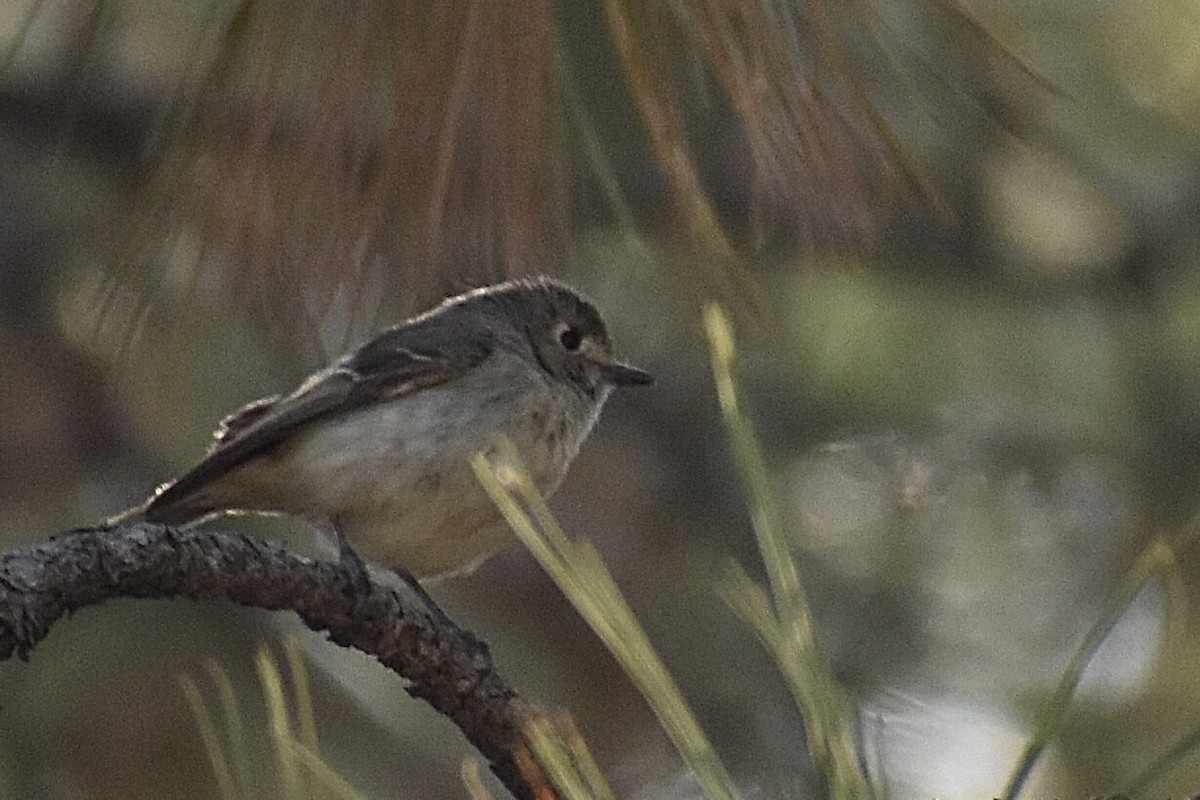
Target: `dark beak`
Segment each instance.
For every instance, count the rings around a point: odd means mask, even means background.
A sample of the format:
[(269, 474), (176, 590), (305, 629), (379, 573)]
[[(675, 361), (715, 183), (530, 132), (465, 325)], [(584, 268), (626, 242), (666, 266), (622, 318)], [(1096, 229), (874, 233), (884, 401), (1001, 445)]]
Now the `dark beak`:
[(648, 373), (635, 367), (617, 362), (601, 365), (601, 374), (607, 382), (616, 386), (629, 386), (648, 385), (653, 383), (653, 377)]

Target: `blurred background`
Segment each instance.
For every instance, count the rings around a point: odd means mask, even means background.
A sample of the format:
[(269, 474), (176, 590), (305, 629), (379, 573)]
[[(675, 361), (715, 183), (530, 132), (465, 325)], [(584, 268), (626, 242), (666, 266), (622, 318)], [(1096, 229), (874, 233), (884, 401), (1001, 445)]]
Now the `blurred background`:
[[(1200, 9), (1194, 3), (706, 0), (689, 4), (616, 0), (291, 3), (268, 0), (12, 0), (0, 5), (0, 538), (16, 549), (122, 510), (200, 457), (218, 418), (246, 401), (284, 389), (377, 329), (465, 288), (536, 270), (572, 282), (602, 309), (622, 356), (656, 373), (654, 388), (615, 396), (553, 504), (568, 532), (594, 541), (748, 797), (813, 797), (802, 722), (769, 658), (712, 589), (729, 557), (761, 577), (761, 565), (720, 422), (698, 310), (712, 299), (728, 306), (739, 328), (744, 398), (762, 437), (825, 646), (861, 709), (865, 755), (894, 797), (995, 797), (1059, 674), (1135, 555), (1196, 512), (1200, 468)], [(469, 748), (450, 724), (403, 693), (403, 682), (360, 654), (340, 651), (284, 616), (210, 603), (117, 601), (62, 621), (27, 663), (0, 664), (0, 796), (19, 798), (208, 798), (221, 796), (178, 679), (189, 674), (212, 699), (211, 664), (223, 667), (246, 718), (262, 797), (278, 796), (253, 654), (295, 635), (313, 663), (314, 704), (326, 762), (367, 797), (466, 797), (458, 769)], [(490, 643), (501, 672), (530, 699), (569, 709), (622, 798), (695, 797), (679, 759), (629, 682), (523, 549), (515, 545), (470, 575), (431, 587), (450, 615)], [(1173, 571), (1133, 603), (1089, 669), (1065, 731), (1033, 776), (1039, 795), (1090, 796), (1119, 791), (1197, 722), (1197, 552), (1181, 551)], [(300, 522), (237, 523), (301, 550), (321, 552)], [(1200, 787), (1200, 755), (1153, 784), (1164, 797)]]

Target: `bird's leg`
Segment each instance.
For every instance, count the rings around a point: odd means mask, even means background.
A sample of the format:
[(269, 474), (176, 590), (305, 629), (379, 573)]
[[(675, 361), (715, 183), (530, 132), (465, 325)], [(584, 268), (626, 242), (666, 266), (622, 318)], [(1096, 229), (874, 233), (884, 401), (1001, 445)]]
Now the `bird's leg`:
[[(354, 585), (360, 593), (365, 594), (370, 590), (370, 575), (365, 563), (348, 539), (337, 520), (333, 519), (331, 523), (338, 548), (340, 565), (349, 574)], [(459, 629), (453, 622), (433, 599), (415, 576), (399, 565), (388, 567), (411, 591), (436, 621), (451, 629)]]
[(369, 592), (371, 583), (369, 572), (364, 561), (354, 548), (345, 535), (339, 522), (335, 519), (331, 519), (330, 523), (333, 530), (338, 549), (340, 566), (345, 570), (350, 577), (353, 584), (360, 594), (365, 594)]
[(452, 630), (458, 630), (457, 626), (433, 599), (418, 579), (407, 570), (397, 565), (388, 567), (418, 598), (437, 623)]

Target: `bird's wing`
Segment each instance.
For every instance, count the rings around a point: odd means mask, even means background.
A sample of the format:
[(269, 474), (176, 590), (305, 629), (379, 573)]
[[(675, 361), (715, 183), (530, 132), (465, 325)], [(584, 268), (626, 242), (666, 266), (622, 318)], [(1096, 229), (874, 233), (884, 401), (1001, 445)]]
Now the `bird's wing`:
[(384, 333), (328, 368), (313, 375), (290, 395), (269, 397), (251, 403), (221, 421), (213, 448), (196, 466), (175, 481), (160, 488), (144, 509), (148, 518), (181, 522), (170, 509), (251, 459), (269, 453), (303, 427), (322, 418), (402, 397), (452, 380), (481, 363), (493, 350), (489, 335), (471, 335), (448, 320), (431, 318), (403, 324)]

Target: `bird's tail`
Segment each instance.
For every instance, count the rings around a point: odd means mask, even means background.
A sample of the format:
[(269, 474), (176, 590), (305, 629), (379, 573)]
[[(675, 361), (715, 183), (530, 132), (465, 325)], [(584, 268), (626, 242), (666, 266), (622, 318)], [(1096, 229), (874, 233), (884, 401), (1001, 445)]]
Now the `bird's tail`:
[(106, 519), (102, 523), (104, 527), (114, 527), (133, 524), (138, 522), (147, 520), (146, 512), (149, 504), (148, 502), (130, 508)]
[(128, 525), (143, 521), (172, 526), (184, 526), (198, 521), (212, 514), (214, 510), (195, 496), (178, 497), (173, 495), (164, 495), (164, 487), (160, 487), (150, 499), (109, 518), (104, 521), (104, 526)]

